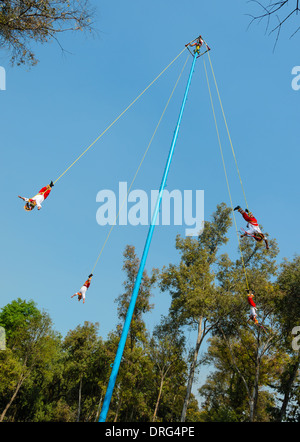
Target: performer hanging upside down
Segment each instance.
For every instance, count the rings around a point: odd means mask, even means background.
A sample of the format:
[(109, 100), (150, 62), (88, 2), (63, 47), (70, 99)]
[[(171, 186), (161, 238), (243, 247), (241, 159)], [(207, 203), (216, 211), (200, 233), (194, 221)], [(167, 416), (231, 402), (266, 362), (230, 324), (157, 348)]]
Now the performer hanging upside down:
[(256, 305), (253, 299), (254, 295), (253, 291), (249, 290), (248, 291), (248, 295), (247, 297), (248, 303), (250, 306), (250, 316), (248, 322), (251, 320), (256, 324), (258, 324), (257, 316), (256, 311)]
[(247, 221), (247, 225), (248, 229), (245, 233), (241, 235), (241, 237), (248, 236), (249, 236), (253, 237), (256, 241), (260, 242), (263, 240), (265, 241), (266, 249), (270, 249), (269, 248), (268, 242), (265, 236), (261, 231), (257, 221), (256, 219), (251, 212), (248, 211), (248, 209), (243, 210), (240, 206), (238, 206), (234, 208), (234, 210), (238, 210), (242, 215), (245, 220)]
[(49, 195), (53, 186), (54, 186), (53, 182), (51, 180), (51, 183), (41, 189), (40, 190), (37, 195), (36, 195), (32, 198), (26, 198), (21, 196), (17, 196), (26, 202), (25, 206), (24, 204), (24, 208), (27, 212), (33, 210), (37, 205), (37, 209), (40, 210), (42, 206), (41, 205), (42, 203)]
[(80, 291), (71, 296), (72, 299), (74, 296), (78, 296), (78, 300), (79, 302), (82, 298), (83, 300), (83, 305), (85, 302), (85, 296), (86, 292), (90, 285), (93, 274), (90, 274), (88, 278), (84, 284), (81, 288)]

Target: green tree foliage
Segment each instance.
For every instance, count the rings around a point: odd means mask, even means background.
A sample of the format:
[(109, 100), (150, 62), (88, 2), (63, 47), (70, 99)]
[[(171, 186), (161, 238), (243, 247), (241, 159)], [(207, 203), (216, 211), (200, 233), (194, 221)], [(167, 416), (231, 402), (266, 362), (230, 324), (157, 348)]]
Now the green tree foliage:
[(170, 265), (162, 271), (160, 287), (164, 291), (168, 291), (172, 298), (170, 313), (171, 317), (183, 327), (187, 326), (197, 331), (196, 338), (196, 342), (191, 361), (189, 375), (186, 390), (186, 395), (182, 410), (181, 421), (185, 421), (193, 384), (197, 363), (199, 351), (204, 339), (211, 330), (219, 319), (213, 312), (215, 311), (217, 293), (214, 286), (214, 279), (213, 266), (216, 262), (218, 249), (227, 242), (226, 233), (231, 224), (230, 214), (232, 209), (227, 208), (225, 204), (221, 204), (217, 208), (216, 212), (212, 216), (212, 220), (205, 222), (203, 233), (196, 239), (190, 237), (184, 238), (177, 236), (176, 241), (176, 249), (181, 253), (181, 260), (179, 265)]
[[(143, 276), (135, 306), (135, 308), (131, 322), (129, 334), (130, 348), (133, 349), (136, 343), (145, 341), (146, 337), (145, 333), (146, 329), (145, 323), (143, 319), (143, 315), (149, 312), (153, 309), (153, 305), (149, 301), (151, 295), (151, 291), (156, 281), (158, 271), (154, 269), (150, 278), (144, 270)], [(118, 316), (121, 321), (118, 328), (121, 329), (125, 320), (135, 282), (139, 267), (140, 261), (135, 252), (135, 248), (132, 246), (126, 246), (123, 256), (124, 256), (124, 262), (123, 269), (126, 275), (126, 279), (123, 284), (126, 291), (118, 297), (115, 302), (118, 304)]]
[(0, 315), (0, 325), (6, 330), (7, 343), (8, 351), (1, 352), (1, 364), (0, 371), (5, 370), (8, 376), (5, 382), (8, 388), (3, 391), (2, 404), (4, 407), (0, 417), (0, 421), (3, 421), (9, 409), (16, 399), (20, 389), (25, 382), (30, 382), (31, 376), (39, 374), (42, 378), (44, 372), (53, 359), (56, 345), (56, 336), (52, 329), (52, 324), (48, 314), (39, 311), (33, 301), (27, 302), (19, 299), (4, 307)]
[[(292, 263), (284, 262), (276, 283), (274, 278), (278, 271), (275, 261), (277, 250), (276, 244), (273, 240), (272, 253), (266, 251), (253, 242), (244, 242), (243, 249), (248, 279), (256, 294), (255, 298), (258, 309), (258, 320), (263, 327), (248, 324), (248, 308), (244, 283), (243, 270), (240, 262), (231, 262), (227, 255), (222, 256), (219, 262), (218, 278), (220, 283), (220, 289), (226, 297), (227, 305), (227, 312), (216, 328), (208, 352), (208, 361), (214, 364), (216, 369), (201, 389), (201, 393), (205, 399), (204, 406), (205, 411), (204, 419), (224, 419), (225, 412), (229, 413), (227, 417), (230, 420), (268, 421), (273, 419), (282, 420), (293, 390), (296, 401), (297, 384), (296, 379), (299, 368), (299, 354), (292, 354), (291, 333), (292, 304), (295, 312), (295, 324), (299, 323), (297, 308), (297, 290), (299, 271), (299, 263), (296, 258)], [(278, 401), (283, 393), (282, 407), (278, 409)], [(220, 394), (220, 387), (224, 388)]]
[(159, 417), (159, 408), (163, 407), (172, 409), (172, 404), (178, 393), (176, 393), (185, 382), (185, 374), (187, 370), (187, 365), (184, 358), (185, 342), (185, 338), (175, 321), (175, 324), (167, 318), (162, 317), (161, 323), (156, 326), (149, 344), (148, 349), (149, 359), (153, 362), (154, 370), (154, 385), (157, 387), (153, 390), (157, 395), (152, 420), (154, 423)]
[(281, 406), (274, 409), (274, 413), (277, 421), (289, 420), (292, 421), (299, 421), (300, 415), (299, 411), (300, 399), (300, 357), (299, 344), (300, 340), (298, 339), (297, 344), (294, 349), (293, 342), (295, 338), (294, 332), (299, 335), (300, 331), (300, 259), (298, 254), (292, 261), (285, 260), (281, 265), (279, 274), (277, 280), (277, 289), (278, 295), (276, 300), (277, 314), (277, 318), (280, 325), (281, 335), (283, 340), (282, 344), (289, 354), (289, 359), (280, 372), (274, 387), (281, 397)]
[(87, 29), (91, 31), (91, 20), (93, 13), (88, 0), (1, 0), (0, 5), (0, 41), (1, 47), (7, 49), (11, 54), (11, 59), (12, 63), (33, 65), (37, 63), (34, 53), (31, 48), (32, 42), (45, 43), (54, 40), (58, 42), (58, 38), (59, 34), (65, 31), (74, 31)]
[[(127, 421), (150, 421), (153, 412), (151, 398), (154, 380), (154, 364), (147, 352), (149, 337), (144, 319), (144, 315), (150, 312), (154, 306), (150, 303), (151, 291), (156, 281), (157, 274), (157, 270), (154, 269), (150, 278), (145, 270), (144, 272), (137, 299), (130, 327), (129, 334), (123, 354), (123, 362), (120, 368), (114, 394), (112, 399), (113, 405), (108, 418), (115, 421), (119, 419)], [(120, 322), (118, 325), (118, 335), (120, 335), (121, 331), (127, 312), (139, 267), (140, 261), (136, 254), (133, 246), (126, 246), (124, 253), (124, 262), (123, 267), (126, 277), (123, 283), (125, 290), (116, 300), (118, 307), (118, 315)]]
[[(97, 386), (101, 369), (105, 364), (105, 358), (101, 353), (101, 342), (97, 338), (98, 324), (93, 324), (85, 322), (83, 326), (79, 326), (74, 330), (70, 330), (63, 342), (63, 349), (65, 350), (64, 367), (63, 377), (68, 380), (67, 389), (67, 394), (66, 398), (68, 403), (72, 403), (74, 408), (77, 402), (77, 416), (76, 421), (79, 422), (83, 413), (84, 420), (90, 420), (97, 408), (99, 393)], [(95, 366), (97, 366), (97, 371), (95, 371)], [(89, 400), (85, 399), (89, 396)]]
[[(271, 239), (269, 251), (251, 239), (243, 239), (241, 245), (245, 267), (240, 257), (232, 261), (224, 251), (227, 241), (227, 231), (231, 224), (231, 210), (221, 203), (206, 224), (203, 233), (197, 238), (176, 238), (176, 248), (180, 255), (179, 263), (164, 267), (159, 276), (157, 270), (152, 271), (150, 276), (145, 272), (138, 297), (129, 336), (127, 340), (107, 418), (111, 422), (192, 422), (299, 421), (300, 390), (299, 379), (299, 351), (295, 345), (295, 329), (299, 328), (300, 306), (300, 258), (296, 255), (291, 261), (285, 260), (278, 266), (276, 241)], [(126, 246), (124, 253), (124, 292), (116, 298), (119, 322), (105, 340), (99, 336), (99, 324), (86, 322), (69, 331), (64, 338), (54, 330), (51, 318), (32, 301), (18, 299), (6, 305), (0, 312), (0, 325), (6, 332), (6, 349), (0, 351), (0, 421), (71, 422), (92, 422), (98, 420), (126, 314), (140, 262), (133, 246)], [(162, 291), (171, 294), (169, 313), (150, 332), (146, 325), (146, 315), (151, 313), (153, 306), (149, 301), (157, 279)], [(200, 387), (201, 407), (191, 391), (201, 364), (207, 364), (210, 369), (208, 377)], [(260, 327), (249, 321), (249, 310), (246, 294), (247, 281), (254, 291)], [(192, 336), (195, 340), (191, 349), (188, 342)]]

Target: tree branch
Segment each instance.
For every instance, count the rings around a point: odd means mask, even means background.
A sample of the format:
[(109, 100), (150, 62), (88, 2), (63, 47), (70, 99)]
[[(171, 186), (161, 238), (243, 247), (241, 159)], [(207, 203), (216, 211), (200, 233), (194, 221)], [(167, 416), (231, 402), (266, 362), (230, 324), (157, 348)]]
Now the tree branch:
[[(273, 51), (275, 48), (279, 39), (280, 33), (282, 27), (293, 15), (297, 15), (300, 10), (299, 4), (299, 0), (295, 0), (295, 7), (292, 9), (282, 18), (279, 17), (278, 13), (282, 11), (283, 7), (289, 7), (289, 0), (275, 1), (271, 0), (269, 4), (265, 6), (263, 3), (257, 0), (249, 0), (248, 3), (254, 3), (260, 7), (264, 11), (259, 15), (246, 14), (252, 18), (249, 24), (248, 28), (256, 21), (260, 22), (266, 19), (266, 32), (270, 29), (271, 25), (271, 21), (273, 17), (276, 17), (278, 21), (278, 25), (272, 26), (272, 28), (269, 32), (269, 35), (277, 31), (277, 33)], [(290, 37), (291, 38), (299, 31), (300, 27), (298, 27), (295, 32), (292, 33)]]

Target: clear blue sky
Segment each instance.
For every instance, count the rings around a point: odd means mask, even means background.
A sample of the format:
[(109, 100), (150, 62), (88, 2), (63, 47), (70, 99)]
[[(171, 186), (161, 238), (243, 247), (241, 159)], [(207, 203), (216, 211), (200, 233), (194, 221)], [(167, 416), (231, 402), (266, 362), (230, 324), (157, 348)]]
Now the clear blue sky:
[[(128, 2), (95, 1), (97, 34), (92, 36), (81, 33), (61, 35), (60, 43), (67, 52), (63, 54), (56, 43), (33, 47), (40, 63), (32, 68), (10, 66), (7, 53), (0, 51), (0, 64), (6, 68), (6, 91), (0, 91), (1, 127), (1, 270), (2, 290), (0, 308), (18, 297), (34, 301), (51, 316), (56, 329), (64, 335), (71, 329), (87, 320), (100, 323), (99, 333), (104, 337), (115, 328), (117, 320), (115, 299), (123, 290), (122, 255), (126, 244), (133, 244), (141, 257), (148, 227), (121, 226), (114, 229), (97, 266), (85, 306), (70, 297), (82, 285), (93, 266), (110, 227), (100, 227), (96, 222), (96, 194), (103, 189), (117, 190), (119, 181), (131, 181), (186, 57), (182, 55), (166, 73), (124, 116), (55, 186), (40, 212), (26, 213), (17, 195), (32, 196), (44, 185), (57, 178), (69, 165), (179, 53), (187, 42), (202, 34), (212, 48), (211, 55), (249, 205), (269, 235), (276, 238), (280, 249), (279, 262), (285, 257), (291, 259), (299, 250), (298, 220), (299, 216), (299, 115), (300, 91), (294, 91), (291, 86), (293, 66), (300, 65), (299, 52), (300, 34), (289, 40), (296, 23), (288, 22), (273, 54), (274, 37), (266, 35), (264, 25), (247, 28), (253, 7), (247, 2), (156, 0), (149, 2), (134, 0)], [(219, 202), (229, 202), (201, 59), (197, 63), (168, 181), (168, 189), (202, 189), (205, 194), (205, 219), (209, 218)], [(135, 183), (134, 188), (150, 191), (159, 187), (185, 87), (191, 59), (163, 122)], [(146, 267), (148, 271), (179, 260), (174, 247), (176, 233), (184, 234), (185, 226), (158, 227), (155, 231)], [(223, 127), (221, 131), (234, 203), (244, 205), (242, 193), (225, 132)], [(147, 320), (150, 330), (168, 310), (170, 298), (156, 290), (152, 301), (156, 306)], [(234, 256), (238, 247), (234, 229), (226, 251)], [(242, 220), (238, 219), (239, 227), (244, 227)], [(218, 112), (219, 123), (222, 128), (221, 116)]]

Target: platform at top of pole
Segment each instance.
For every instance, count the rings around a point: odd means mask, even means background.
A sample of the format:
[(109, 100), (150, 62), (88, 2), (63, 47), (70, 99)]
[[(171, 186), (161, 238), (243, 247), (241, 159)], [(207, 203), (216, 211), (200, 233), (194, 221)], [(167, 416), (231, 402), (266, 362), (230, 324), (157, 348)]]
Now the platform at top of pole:
[[(200, 36), (196, 38), (190, 42), (185, 45), (193, 57), (194, 57), (196, 54), (198, 59), (200, 57), (209, 51), (211, 50), (211, 49), (201, 35), (198, 35)], [(194, 47), (196, 48), (193, 51), (189, 48), (191, 48)], [(204, 51), (201, 51), (201, 50), (204, 45)]]

